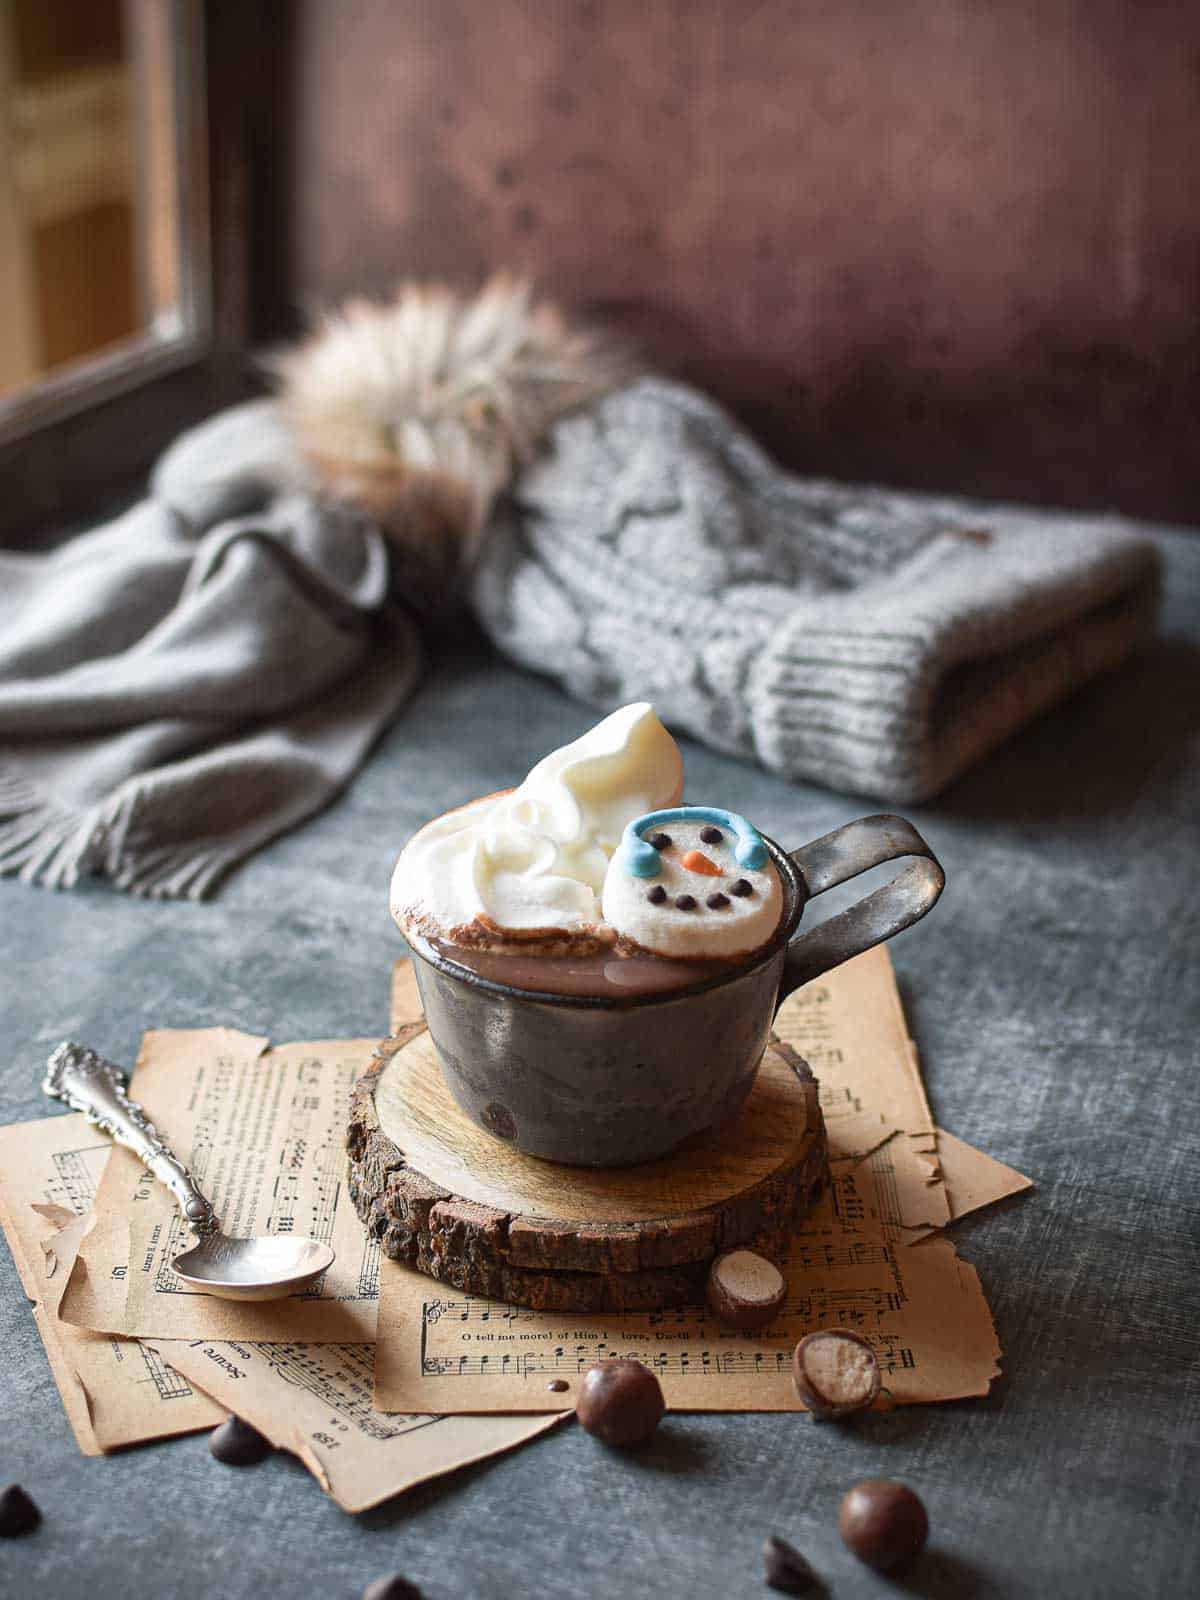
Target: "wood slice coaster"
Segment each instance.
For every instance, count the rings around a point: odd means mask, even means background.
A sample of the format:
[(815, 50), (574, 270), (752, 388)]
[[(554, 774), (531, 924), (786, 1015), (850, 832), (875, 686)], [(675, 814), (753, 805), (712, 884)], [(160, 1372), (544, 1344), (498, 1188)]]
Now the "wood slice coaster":
[(792, 1048), (772, 1040), (745, 1108), (732, 1126), (697, 1136), (663, 1158), (631, 1168), (596, 1169), (565, 1166), (522, 1155), (476, 1126), (453, 1102), (422, 1019), (412, 1018), (384, 1043), (354, 1090), (348, 1135), (350, 1194), (365, 1225), (389, 1256), (466, 1292), (545, 1310), (657, 1309), (700, 1299), (712, 1257), (736, 1246), (750, 1246), (781, 1264), (798, 1217), (819, 1194), (828, 1176), (825, 1132), (814, 1077)]

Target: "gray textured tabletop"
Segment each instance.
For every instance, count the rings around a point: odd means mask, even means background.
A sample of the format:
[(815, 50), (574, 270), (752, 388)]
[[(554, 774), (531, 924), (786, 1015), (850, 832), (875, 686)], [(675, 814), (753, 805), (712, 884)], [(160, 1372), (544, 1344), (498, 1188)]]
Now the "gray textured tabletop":
[[(513, 1454), (433, 1483), (357, 1519), (340, 1512), (295, 1460), (281, 1454), (250, 1474), (217, 1466), (199, 1435), (92, 1461), (78, 1457), (11, 1259), (0, 1248), (0, 1479), (21, 1481), (45, 1508), (37, 1534), (0, 1545), (0, 1595), (95, 1600), (108, 1596), (357, 1597), (370, 1577), (400, 1568), (433, 1600), (455, 1597), (729, 1596), (761, 1594), (760, 1542), (776, 1531), (805, 1550), (835, 1595), (1159, 1596), (1200, 1592), (1200, 1425), (1197, 1041), (1200, 1025), (1200, 541), (1173, 534), (1163, 638), (1141, 658), (1040, 721), (933, 803), (910, 811), (946, 865), (950, 884), (936, 913), (892, 948), (938, 1121), (1036, 1179), (1037, 1191), (956, 1226), (957, 1244), (980, 1271), (1002, 1341), (1004, 1374), (986, 1400), (912, 1409), (846, 1426), (817, 1426), (799, 1415), (672, 1416), (641, 1455), (611, 1455), (571, 1424)], [(506, 783), (587, 724), (588, 712), (544, 683), (493, 663), (479, 645), (464, 659), (440, 662), (349, 793), (325, 815), (251, 861), (210, 905), (138, 903), (99, 888), (62, 896), (0, 882), (0, 1122), (43, 1115), (39, 1071), (49, 1045), (68, 1033), (130, 1063), (144, 1026), (228, 1023), (283, 1040), (383, 1031), (390, 962), (402, 951), (386, 914), (386, 884), (397, 845), (430, 814)], [(931, 1547), (898, 1587), (858, 1566), (838, 1541), (835, 1507), (848, 1484), (870, 1475), (900, 1476), (919, 1489), (931, 1513)], [(798, 843), (875, 806), (771, 776), (686, 744), (690, 794), (730, 796), (776, 838)]]

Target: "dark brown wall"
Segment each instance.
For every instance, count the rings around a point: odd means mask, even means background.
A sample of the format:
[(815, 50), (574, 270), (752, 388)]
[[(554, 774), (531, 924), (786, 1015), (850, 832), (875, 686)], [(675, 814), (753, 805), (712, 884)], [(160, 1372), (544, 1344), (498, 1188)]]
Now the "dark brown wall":
[(290, 36), (285, 299), (309, 305), (415, 274), (475, 279), (497, 264), (531, 269), (564, 298), (614, 308), (649, 335), (656, 350), (733, 405), (783, 457), (809, 471), (1200, 520), (1200, 5), (1139, 0), (727, 0), (296, 0)]

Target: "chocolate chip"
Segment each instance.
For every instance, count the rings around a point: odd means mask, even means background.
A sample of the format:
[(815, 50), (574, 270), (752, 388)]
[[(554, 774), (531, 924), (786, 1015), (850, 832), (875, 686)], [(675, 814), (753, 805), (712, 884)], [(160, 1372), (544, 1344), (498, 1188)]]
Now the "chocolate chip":
[(661, 851), (670, 847), (672, 842), (671, 836), (664, 832), (659, 831), (650, 835), (647, 842), (655, 849)]
[(654, 886), (648, 893), (646, 897), (649, 902), (657, 905), (665, 903), (667, 896), (667, 892), (663, 886), (660, 884)]
[(822, 1420), (838, 1418), (869, 1407), (880, 1390), (880, 1370), (874, 1350), (868, 1342), (856, 1334), (844, 1329), (824, 1329), (810, 1334), (799, 1342), (793, 1355), (793, 1381), (797, 1395), (815, 1418)]
[(750, 1331), (763, 1327), (775, 1317), (784, 1304), (787, 1290), (786, 1280), (776, 1266), (765, 1257), (747, 1249), (737, 1249), (718, 1256), (712, 1263), (706, 1285), (706, 1300), (709, 1308), (723, 1325), (743, 1331)]
[(397, 1572), (377, 1579), (370, 1583), (363, 1592), (362, 1600), (423, 1600), (421, 1591), (413, 1584)]
[(927, 1514), (921, 1501), (910, 1488), (894, 1480), (867, 1480), (851, 1488), (842, 1501), (839, 1516), (839, 1529), (845, 1545), (856, 1557), (879, 1572), (890, 1572), (912, 1560), (924, 1546), (929, 1530)]
[(744, 878), (740, 878), (730, 885), (729, 893), (740, 898), (754, 895), (754, 889), (750, 882)]
[(769, 1587), (791, 1595), (806, 1595), (813, 1591), (817, 1582), (817, 1575), (805, 1557), (791, 1545), (776, 1536), (769, 1536), (763, 1544), (764, 1579)]
[(553, 1379), (548, 1383), (547, 1387), (549, 1391), (559, 1393), (566, 1392), (569, 1388), (569, 1384), (565, 1381), (561, 1379)]
[(675, 905), (679, 910), (690, 911), (696, 909), (697, 905), (696, 899), (691, 894), (681, 894), (675, 898)]
[(709, 896), (706, 901), (706, 905), (711, 909), (718, 910), (725, 908), (730, 904), (729, 899), (724, 893), (718, 892)]
[(590, 1368), (584, 1375), (576, 1405), (576, 1415), (583, 1429), (607, 1444), (622, 1447), (641, 1443), (653, 1434), (665, 1411), (665, 1400), (657, 1377), (636, 1359), (609, 1359)]
[(19, 1485), (13, 1484), (0, 1491), (0, 1537), (11, 1538), (22, 1536), (33, 1531), (41, 1521), (40, 1511), (29, 1495)]
[(253, 1427), (238, 1417), (232, 1415), (226, 1422), (215, 1428), (210, 1436), (209, 1449), (214, 1458), (226, 1465), (239, 1467), (257, 1465), (272, 1453), (273, 1448), (269, 1441)]
[(711, 825), (707, 825), (701, 829), (700, 835), (701, 841), (711, 844), (716, 844), (722, 842), (723, 838), (723, 832), (718, 828)]

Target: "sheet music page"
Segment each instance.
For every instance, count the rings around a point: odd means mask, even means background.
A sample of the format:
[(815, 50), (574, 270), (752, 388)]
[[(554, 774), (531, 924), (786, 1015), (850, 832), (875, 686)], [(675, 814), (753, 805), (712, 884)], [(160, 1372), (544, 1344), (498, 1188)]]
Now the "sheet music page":
[[(578, 1378), (591, 1364), (610, 1356), (634, 1357), (658, 1373), (669, 1407), (684, 1410), (786, 1411), (803, 1409), (790, 1380), (793, 1347), (804, 1334), (828, 1326), (847, 1326), (869, 1340), (879, 1358), (885, 1385), (899, 1404), (983, 1395), (998, 1372), (999, 1347), (977, 1274), (943, 1235), (908, 1246), (899, 1208), (907, 1143), (898, 1134), (864, 1158), (837, 1161), (830, 1190), (799, 1231), (785, 1268), (790, 1293), (783, 1313), (763, 1331), (749, 1336), (723, 1329), (703, 1307), (644, 1313), (542, 1313), (459, 1294), (393, 1261), (382, 1262), (374, 1402), (383, 1411), (535, 1411), (574, 1407)], [(561, 1395), (547, 1388), (557, 1378), (570, 1385)]]
[(820, 1084), (820, 1101), (833, 1149), (844, 1155), (864, 1154), (895, 1131), (902, 1133), (911, 1159), (904, 1168), (914, 1176), (901, 1215), (904, 1227), (925, 1230), (944, 1227), (951, 1219), (948, 1196), (939, 1176), (937, 1131), (925, 1091), (915, 1048), (909, 1038), (890, 955), (881, 945), (805, 986), (786, 1001), (775, 1020), (775, 1031), (807, 1061)]
[(560, 1416), (481, 1416), (383, 1415), (372, 1408), (374, 1348), (368, 1345), (201, 1341), (155, 1342), (153, 1348), (175, 1369), (192, 1378), (282, 1448), (296, 1453), (327, 1493), (349, 1512), (362, 1511), (430, 1478), (512, 1448), (556, 1425)]
[(373, 1346), (337, 1345), (145, 1342), (98, 1334), (58, 1321), (58, 1304), (91, 1217), (87, 1212), (113, 1145), (78, 1113), (0, 1128), (0, 1218), (17, 1263), (72, 1430), (82, 1453), (89, 1455), (169, 1435), (213, 1427), (235, 1410), (279, 1446), (294, 1451), (332, 1497), (348, 1511), (361, 1510), (434, 1476), (514, 1447), (554, 1425), (559, 1417), (386, 1417), (372, 1411)]
[[(937, 1128), (938, 1164), (945, 1187), (952, 1221), (977, 1210), (1031, 1189), (1034, 1185), (1030, 1178), (959, 1139), (942, 1128)], [(913, 1240), (928, 1236), (931, 1229), (915, 1234)]]
[(363, 1231), (346, 1191), (345, 1137), (350, 1090), (378, 1043), (375, 1039), (300, 1043), (270, 1048), (265, 1040), (224, 1028), (203, 1030), (160, 1030), (145, 1034), (130, 1091), (191, 1169), (216, 1209), (223, 1231), (233, 1236), (294, 1232), (332, 1243), (338, 1259), (313, 1289), (270, 1303), (223, 1301), (188, 1288), (171, 1269), (172, 1259), (195, 1242), (168, 1191), (148, 1175), (130, 1151), (115, 1149), (98, 1188), (95, 1226), (84, 1240), (60, 1309), (65, 1321), (103, 1332), (164, 1339), (241, 1337), (354, 1343), (374, 1339), (378, 1247)]
[[(57, 1321), (57, 1308), (94, 1197), (113, 1146), (80, 1115), (73, 1113), (0, 1128), (0, 1218), (45, 1347), (48, 1361), (80, 1450), (87, 1456), (154, 1438), (210, 1427), (224, 1419), (225, 1410), (165, 1364), (159, 1354), (146, 1346), (89, 1332)], [(45, 1248), (47, 1233), (66, 1224), (72, 1231), (60, 1234), (57, 1248)]]

